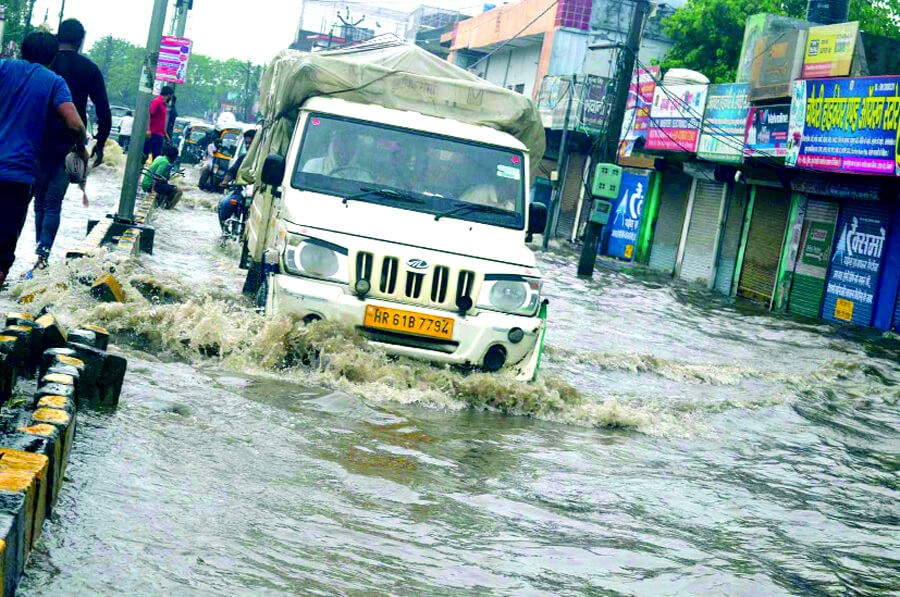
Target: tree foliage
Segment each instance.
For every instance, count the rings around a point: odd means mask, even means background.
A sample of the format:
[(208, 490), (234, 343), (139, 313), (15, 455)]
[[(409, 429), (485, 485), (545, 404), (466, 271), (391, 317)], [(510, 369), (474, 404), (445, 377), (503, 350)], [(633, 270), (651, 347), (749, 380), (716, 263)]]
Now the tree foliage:
[[(804, 19), (807, 5), (807, 0), (689, 0), (686, 4), (676, 10), (663, 26), (666, 33), (673, 39), (674, 45), (661, 65), (665, 68), (680, 67), (699, 71), (708, 77), (712, 82), (721, 83), (734, 81), (743, 39), (744, 24), (748, 16), (759, 13), (779, 14)], [(860, 20), (860, 29), (870, 33), (891, 37), (900, 37), (900, 0), (850, 0), (850, 21)]]
[[(219, 112), (222, 102), (237, 106), (236, 117), (246, 119), (252, 116), (250, 111), (258, 93), (258, 83), (261, 67), (234, 59), (222, 61), (200, 54), (192, 54), (186, 83), (176, 88), (178, 113), (183, 116), (191, 116), (212, 118)], [(138, 79), (145, 50), (125, 40), (109, 36), (97, 41), (87, 54), (98, 66), (105, 76), (110, 103), (128, 106), (135, 106)]]
[(0, 55), (9, 46), (10, 42), (14, 42), (19, 47), (23, 39), (30, 29), (29, 24), (29, 18), (32, 13), (35, 0), (3, 0), (2, 4), (5, 8), (5, 23), (3, 37), (3, 48), (0, 48)]

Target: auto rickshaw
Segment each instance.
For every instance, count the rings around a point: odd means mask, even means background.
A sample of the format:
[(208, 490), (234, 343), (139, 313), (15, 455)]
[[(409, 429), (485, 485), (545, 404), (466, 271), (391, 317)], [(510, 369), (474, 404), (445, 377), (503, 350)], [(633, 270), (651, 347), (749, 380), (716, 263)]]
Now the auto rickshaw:
[(185, 132), (187, 128), (194, 121), (192, 118), (180, 117), (175, 119), (170, 140), (171, 144), (181, 149), (181, 142), (184, 137)]
[(182, 139), (179, 145), (179, 149), (181, 157), (180, 162), (187, 164), (195, 164), (200, 162), (205, 158), (207, 147), (214, 132), (214, 128), (212, 124), (201, 122), (188, 123), (182, 134)]
[(205, 183), (200, 187), (213, 192), (222, 192), (221, 184), (229, 168), (232, 161), (238, 154), (239, 150), (243, 143), (243, 135), (245, 131), (255, 127), (244, 123), (234, 122), (216, 129), (216, 149), (213, 159), (212, 169)]

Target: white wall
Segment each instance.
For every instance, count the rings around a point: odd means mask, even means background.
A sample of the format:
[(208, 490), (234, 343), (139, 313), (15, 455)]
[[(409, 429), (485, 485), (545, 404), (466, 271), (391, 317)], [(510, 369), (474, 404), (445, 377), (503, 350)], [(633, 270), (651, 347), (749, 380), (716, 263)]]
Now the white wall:
[(517, 85), (524, 85), (523, 95), (531, 97), (534, 90), (541, 50), (541, 42), (539, 40), (532, 45), (502, 50), (491, 56), (487, 65), (485, 78), (489, 81), (502, 87), (513, 88)]

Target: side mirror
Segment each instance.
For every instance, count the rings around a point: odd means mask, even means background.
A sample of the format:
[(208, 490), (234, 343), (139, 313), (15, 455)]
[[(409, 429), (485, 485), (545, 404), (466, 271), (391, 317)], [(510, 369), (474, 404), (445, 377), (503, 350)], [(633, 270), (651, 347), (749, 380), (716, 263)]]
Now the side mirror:
[(276, 188), (282, 186), (285, 174), (286, 166), (284, 157), (274, 153), (270, 153), (265, 159), (261, 174), (261, 179), (262, 183)]
[(546, 206), (540, 202), (532, 202), (529, 207), (529, 215), (528, 234), (543, 234), (547, 225), (548, 211)]

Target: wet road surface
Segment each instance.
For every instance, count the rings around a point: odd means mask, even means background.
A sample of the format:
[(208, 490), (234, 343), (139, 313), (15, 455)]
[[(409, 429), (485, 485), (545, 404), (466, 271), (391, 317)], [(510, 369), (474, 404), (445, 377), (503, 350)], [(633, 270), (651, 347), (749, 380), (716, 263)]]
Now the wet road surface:
[[(349, 334), (323, 326), (311, 331), (264, 323), (241, 295), (235, 247), (220, 247), (210, 196), (193, 192), (175, 212), (157, 213), (157, 254), (119, 273), (124, 279), (162, 289), (163, 300), (146, 300), (133, 290), (125, 306), (96, 305), (79, 289), (44, 296), (66, 307), (65, 321), (99, 322), (113, 330), (131, 365), (120, 407), (113, 413), (79, 412), (78, 433), (60, 504), (32, 558), (21, 591), (24, 595), (111, 593), (244, 594), (275, 593), (516, 594), (762, 594), (887, 593), (900, 591), (898, 508), (900, 353), (896, 339), (770, 315), (642, 272), (632, 276), (601, 268), (590, 282), (574, 277), (574, 257), (563, 250), (541, 256), (551, 323), (542, 384), (523, 386), (503, 376), (465, 376), (437, 367), (386, 359)], [(85, 211), (69, 192), (60, 249), (82, 236), (85, 218), (111, 212), (118, 194), (116, 173), (99, 173), (90, 181), (94, 205)], [(30, 261), (33, 242), (30, 220), (20, 246), (18, 272)], [(72, 281), (57, 252), (49, 277)]]

